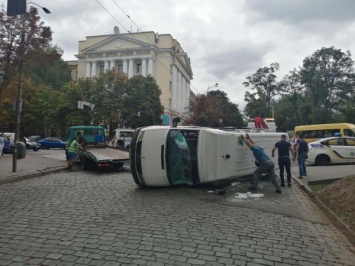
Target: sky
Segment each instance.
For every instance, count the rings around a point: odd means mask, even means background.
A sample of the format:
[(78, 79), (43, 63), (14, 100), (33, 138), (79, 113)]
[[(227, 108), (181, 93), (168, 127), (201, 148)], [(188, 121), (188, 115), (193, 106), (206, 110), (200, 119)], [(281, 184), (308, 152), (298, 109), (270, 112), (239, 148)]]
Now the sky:
[[(244, 95), (247, 89), (243, 85), (246, 77), (253, 74), (261, 67), (265, 67), (276, 62), (280, 64), (280, 69), (276, 74), (279, 81), (293, 69), (301, 67), (304, 59), (323, 47), (331, 47), (355, 53), (355, 1), (351, 0), (181, 0), (132, 0), (128, 1), (110, 0), (36, 0), (31, 2), (51, 10), (51, 14), (46, 14), (40, 8), (39, 13), (45, 26), (49, 26), (53, 32), (53, 43), (64, 50), (63, 60), (75, 60), (78, 53), (78, 42), (89, 36), (112, 34), (115, 26), (119, 26), (120, 32), (153, 31), (160, 34), (171, 34), (181, 45), (190, 58), (193, 74), (191, 89), (196, 93), (205, 93), (208, 88), (218, 82), (218, 89), (226, 93), (231, 102), (238, 104), (241, 111), (245, 106)], [(6, 10), (8, 0), (0, 0)]]

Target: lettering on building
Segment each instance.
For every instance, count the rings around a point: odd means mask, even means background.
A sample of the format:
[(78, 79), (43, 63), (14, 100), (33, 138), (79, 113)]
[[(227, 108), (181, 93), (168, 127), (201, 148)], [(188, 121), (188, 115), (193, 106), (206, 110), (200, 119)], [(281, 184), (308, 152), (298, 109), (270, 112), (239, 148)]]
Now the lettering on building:
[(143, 55), (150, 54), (150, 50), (137, 50), (135, 51), (112, 51), (98, 52), (94, 52), (86, 54), (86, 58), (96, 58), (111, 57), (128, 56), (139, 55)]

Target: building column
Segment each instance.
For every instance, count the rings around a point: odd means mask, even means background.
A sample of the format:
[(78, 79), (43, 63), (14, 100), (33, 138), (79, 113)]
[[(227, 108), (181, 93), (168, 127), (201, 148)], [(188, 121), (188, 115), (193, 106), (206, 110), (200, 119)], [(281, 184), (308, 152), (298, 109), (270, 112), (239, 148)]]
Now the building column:
[(177, 80), (177, 111), (180, 112), (181, 112), (181, 108), (182, 94), (182, 87), (181, 83), (182, 79), (182, 75), (181, 72), (178, 71)]
[(115, 60), (111, 60), (110, 63), (110, 70), (115, 69)]
[(176, 110), (177, 110), (177, 79), (177, 69), (176, 65), (173, 65), (172, 86), (172, 108)]
[(129, 59), (128, 73), (128, 77), (130, 78), (133, 77), (134, 69), (133, 70), (134, 59)]
[(153, 58), (149, 58), (148, 65), (148, 73), (146, 74), (154, 76), (153, 73)]
[[(185, 100), (186, 98), (186, 102), (185, 106), (188, 107), (189, 107), (190, 103), (190, 83), (187, 79), (186, 81), (186, 86), (185, 91), (186, 89), (186, 95)], [(189, 112), (189, 108), (185, 111), (188, 112)]]
[(181, 103), (181, 110), (182, 114), (183, 114), (185, 110), (184, 107), (185, 109), (186, 95), (186, 80), (184, 76), (182, 76), (181, 85), (182, 98)]
[(142, 61), (142, 74), (144, 77), (147, 76), (147, 62), (146, 58), (143, 58)]
[(86, 77), (91, 77), (91, 62), (86, 62)]
[(128, 74), (128, 61), (129, 60), (125, 59), (123, 61), (123, 71), (127, 76)]
[(96, 61), (93, 61), (92, 64), (91, 73), (91, 77), (97, 76), (96, 75), (96, 70), (97, 66)]
[(104, 61), (104, 72), (108, 71), (110, 69), (109, 64), (110, 66), (110, 61)]

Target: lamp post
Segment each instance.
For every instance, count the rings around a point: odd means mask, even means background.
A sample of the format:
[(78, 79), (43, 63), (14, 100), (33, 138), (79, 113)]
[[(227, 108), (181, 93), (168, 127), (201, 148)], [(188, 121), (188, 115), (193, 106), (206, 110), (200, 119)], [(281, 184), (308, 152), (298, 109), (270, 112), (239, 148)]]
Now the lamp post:
[(213, 85), (208, 87), (206, 91), (206, 96), (208, 94), (208, 90), (212, 88), (218, 87), (218, 85), (220, 84), (216, 83)]
[[(14, 141), (13, 158), (13, 166), (12, 171), (15, 172), (17, 171), (17, 156), (18, 152), (17, 147), (17, 142), (19, 141), (20, 127), (21, 116), (22, 106), (22, 87), (23, 65), (23, 57), (25, 53), (25, 41), (26, 27), (26, 23), (25, 23), (27, 13), (23, 15), (21, 15), (22, 22), (22, 26), (21, 37), (19, 47), (19, 52), (18, 57), (19, 55), (18, 76), (18, 83), (16, 105), (16, 125)], [(27, 3), (30, 4), (34, 4), (42, 8), (46, 14), (51, 13), (48, 9), (31, 2)]]
[(29, 2), (26, 4), (32, 4), (37, 6), (41, 8), (46, 14), (50, 14), (51, 13), (48, 9), (37, 4), (33, 2)]

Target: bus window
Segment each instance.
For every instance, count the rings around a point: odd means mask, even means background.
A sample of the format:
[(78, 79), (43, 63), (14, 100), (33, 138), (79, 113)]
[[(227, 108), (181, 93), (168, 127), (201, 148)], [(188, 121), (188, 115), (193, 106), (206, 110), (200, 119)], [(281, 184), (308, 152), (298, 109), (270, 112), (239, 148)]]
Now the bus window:
[(344, 129), (344, 136), (346, 136), (355, 137), (355, 132), (353, 130), (349, 129)]

